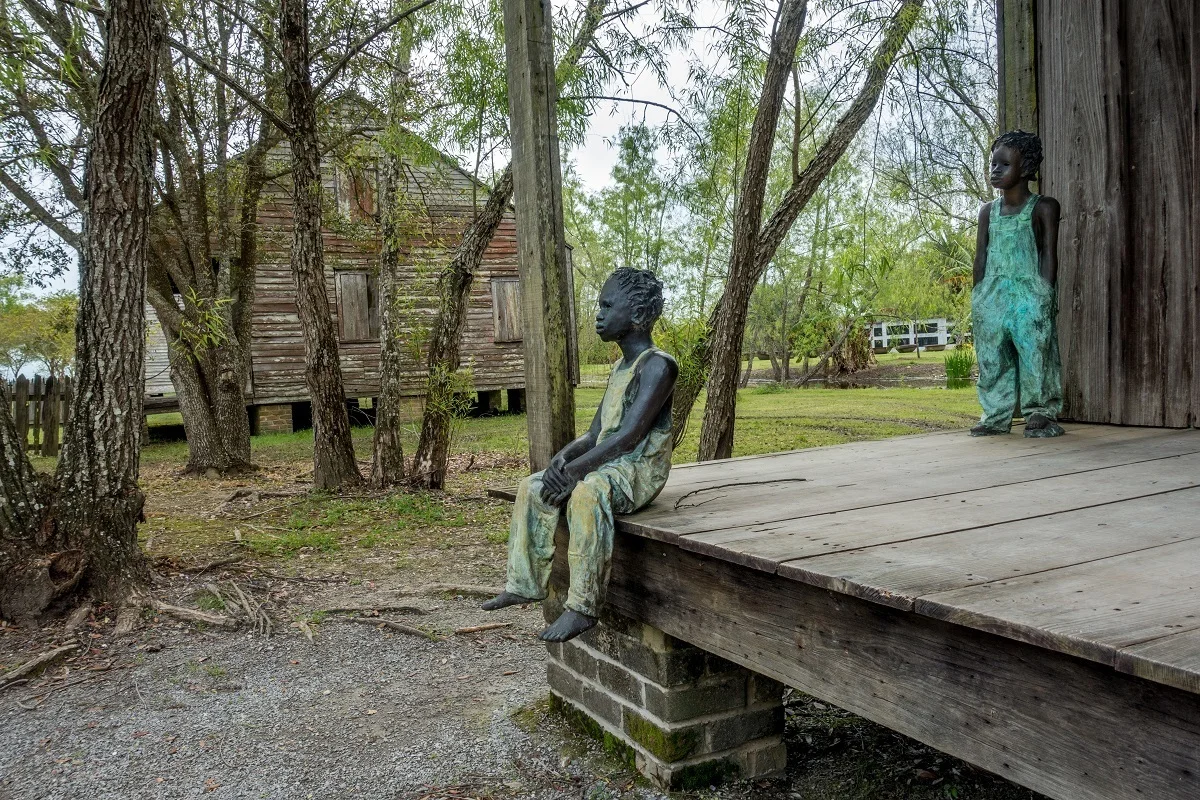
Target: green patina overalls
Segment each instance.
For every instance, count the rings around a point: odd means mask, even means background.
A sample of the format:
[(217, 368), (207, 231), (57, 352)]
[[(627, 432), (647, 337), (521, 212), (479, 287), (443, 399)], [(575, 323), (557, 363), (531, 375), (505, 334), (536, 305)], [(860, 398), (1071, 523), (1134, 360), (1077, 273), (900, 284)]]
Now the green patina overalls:
[(1041, 276), (1032, 216), (1040, 195), (1033, 194), (1017, 214), (1001, 215), (1002, 199), (994, 200), (990, 209), (985, 277), (972, 291), (973, 333), (979, 368), (978, 395), (983, 411), (980, 423), (994, 430), (1007, 432), (1018, 408), (1026, 418), (1038, 412), (1055, 421), (1062, 408), (1061, 367), (1056, 330), (1056, 290)]
[[(668, 401), (649, 433), (632, 451), (600, 466), (577, 483), (565, 507), (570, 537), (568, 555), (570, 586), (565, 607), (588, 616), (597, 617), (607, 583), (613, 546), (614, 514), (629, 514), (647, 505), (660, 493), (670, 471), (672, 450), (671, 405)], [(562, 510), (541, 500), (542, 471), (520, 481), (510, 528), (506, 591), (530, 599), (543, 599), (547, 595), (551, 564), (555, 552), (554, 535)], [(651, 347), (626, 366), (621, 360), (614, 365), (600, 408), (601, 428), (597, 444), (617, 432), (638, 390), (638, 367), (651, 352), (670, 358), (666, 353)]]

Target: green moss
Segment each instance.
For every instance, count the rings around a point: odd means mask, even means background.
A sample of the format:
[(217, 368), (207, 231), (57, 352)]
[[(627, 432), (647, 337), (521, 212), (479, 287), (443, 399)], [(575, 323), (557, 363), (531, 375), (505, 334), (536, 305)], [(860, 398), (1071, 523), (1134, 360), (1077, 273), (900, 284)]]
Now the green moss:
[(688, 766), (674, 773), (671, 779), (671, 788), (676, 790), (691, 791), (703, 789), (735, 779), (740, 776), (740, 769), (736, 763), (729, 759), (704, 762)]
[(636, 769), (636, 752), (632, 747), (615, 735), (605, 729), (597, 722), (582, 711), (564, 700), (552, 694), (549, 701), (549, 709), (560, 716), (575, 730), (597, 741), (606, 753), (612, 756), (631, 769)]
[(683, 760), (694, 753), (699, 744), (699, 731), (693, 728), (680, 730), (674, 732), (665, 730), (646, 719), (626, 709), (625, 714), (625, 730), (632, 740), (663, 761), (672, 762)]

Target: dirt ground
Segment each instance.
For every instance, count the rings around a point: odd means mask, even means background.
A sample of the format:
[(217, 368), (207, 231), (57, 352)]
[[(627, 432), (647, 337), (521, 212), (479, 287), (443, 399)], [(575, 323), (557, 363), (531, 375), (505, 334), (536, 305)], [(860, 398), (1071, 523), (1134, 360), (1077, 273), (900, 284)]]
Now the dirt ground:
[[(548, 710), (540, 609), (528, 607), (487, 614), (478, 609), (479, 594), (503, 581), (505, 504), (486, 497), (483, 488), (521, 473), (511, 456), (476, 455), (456, 461), (453, 488), (445, 495), (311, 496), (305, 484), (306, 461), (272, 463), (250, 481), (180, 480), (166, 463), (143, 470), (150, 504), (142, 538), (158, 574), (154, 600), (220, 619), (243, 618), (237, 630), (147, 609), (131, 634), (117, 635), (115, 608), (93, 606), (71, 631), (64, 616), (39, 627), (0, 623), (0, 674), (54, 647), (74, 644), (78, 649), (0, 691), (0, 800), (120, 798), (348, 798), (364, 796), (421, 800), (528, 798), (663, 798), (658, 792)], [(789, 772), (779, 780), (735, 783), (689, 797), (778, 800), (932, 800), (936, 798), (1028, 800), (1033, 794), (808, 696), (793, 694), (787, 703)]]

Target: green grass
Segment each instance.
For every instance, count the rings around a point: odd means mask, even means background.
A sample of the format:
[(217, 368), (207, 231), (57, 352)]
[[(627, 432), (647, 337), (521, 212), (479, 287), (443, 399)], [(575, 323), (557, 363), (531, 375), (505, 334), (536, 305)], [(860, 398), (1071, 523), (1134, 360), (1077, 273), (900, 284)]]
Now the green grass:
[[(734, 455), (750, 455), (966, 426), (977, 420), (979, 409), (974, 389), (843, 389), (791, 388), (769, 385), (739, 391)], [(454, 443), (455, 453), (498, 453), (520, 458), (527, 453), (526, 415), (503, 415), (461, 421)], [(255, 461), (264, 464), (307, 461), (312, 455), (312, 431), (254, 436), (251, 443)], [(361, 510), (350, 501), (322, 499), (311, 510), (302, 506), (293, 513), (289, 526), (297, 528), (336, 525)], [(182, 463), (186, 460), (186, 443), (155, 443), (143, 449), (143, 464)], [(576, 389), (576, 430), (584, 430), (594, 415), (604, 392), (601, 388)], [(703, 396), (691, 416), (688, 432), (675, 455), (676, 464), (694, 460), (703, 410)], [(416, 495), (403, 498), (414, 506), (396, 511), (398, 516), (442, 513)], [(352, 433), (356, 450), (362, 458), (370, 457), (372, 429), (368, 428), (355, 428)], [(410, 427), (402, 433), (406, 453), (415, 450), (416, 427)], [(911, 353), (892, 357), (893, 361), (916, 359)], [(323, 520), (312, 519), (311, 514), (323, 514)]]

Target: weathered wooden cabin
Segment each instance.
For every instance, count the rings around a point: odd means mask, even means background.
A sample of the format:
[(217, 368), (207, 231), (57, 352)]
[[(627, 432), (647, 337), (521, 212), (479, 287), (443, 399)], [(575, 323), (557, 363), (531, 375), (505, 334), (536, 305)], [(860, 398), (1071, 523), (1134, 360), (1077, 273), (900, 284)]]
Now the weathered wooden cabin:
[(1059, 248), (1059, 326), (1067, 416), (1078, 421), (1173, 427), (1197, 426), (1200, 415), (1200, 231), (1200, 134), (1200, 4), (1191, 0), (999, 0), (1001, 128), (1037, 131), (1045, 142), (1041, 191), (1060, 199), (1063, 211)]
[[(325, 200), (324, 239), (328, 298), (338, 335), (340, 359), (348, 403), (353, 407), (378, 394), (380, 345), (378, 274), (381, 243), (378, 221), (376, 161), (359, 155), (353, 160), (328, 158), (323, 166)], [(304, 349), (289, 259), (291, 236), (291, 187), (285, 178), (267, 184), (259, 211), (260, 256), (255, 279), (247, 399), (255, 431), (288, 431), (306, 426), (311, 412), (304, 376)], [(426, 374), (424, 343), (436, 312), (435, 280), (476, 209), (487, 200), (486, 188), (446, 156), (427, 163), (408, 165), (405, 171), (405, 229), (400, 281), (403, 288), (399, 312), (406, 347), (403, 385), (418, 408)], [(468, 367), (482, 407), (500, 409), (502, 390), (509, 390), (508, 407), (520, 407), (525, 383), (514, 214), (510, 207), (486, 252), (472, 289), (461, 352), (464, 369)], [(150, 407), (169, 407), (171, 390), (165, 340), (152, 315), (146, 358), (146, 391)], [(269, 156), (284, 169), (290, 155), (284, 143)]]

